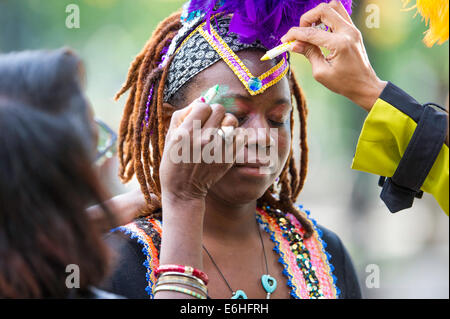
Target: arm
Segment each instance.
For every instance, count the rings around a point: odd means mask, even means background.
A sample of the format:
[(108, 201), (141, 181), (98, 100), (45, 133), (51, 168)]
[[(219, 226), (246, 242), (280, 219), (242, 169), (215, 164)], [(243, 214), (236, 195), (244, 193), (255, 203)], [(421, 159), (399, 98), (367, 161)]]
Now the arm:
[[(303, 54), (312, 64), (313, 75), (316, 80), (334, 92), (343, 95), (370, 113), (364, 125), (354, 162), (353, 168), (376, 174), (383, 172), (384, 176), (391, 177), (397, 169), (416, 127), (415, 121), (409, 117), (408, 112), (404, 112), (402, 121), (394, 120), (403, 116), (392, 117), (396, 108), (409, 108), (414, 104), (409, 96), (403, 99), (407, 104), (401, 102), (391, 108), (379, 98), (383, 92), (389, 91), (392, 87), (386, 82), (379, 79), (370, 64), (363, 42), (361, 34), (340, 2), (333, 1), (328, 4), (323, 3), (303, 15), (300, 22), (300, 27), (293, 28), (282, 38), (283, 42), (294, 40), (299, 41), (293, 51)], [(429, 159), (436, 162), (425, 181), (411, 181), (411, 184), (419, 185), (412, 190), (406, 189), (411, 194), (418, 191), (422, 186), (424, 191), (432, 193), (448, 214), (448, 124), (447, 131), (432, 142), (441, 143), (442, 136), (441, 153), (436, 157), (431, 153)], [(319, 21), (323, 22), (333, 30), (332, 33), (310, 27)], [(324, 47), (331, 52), (326, 58), (319, 47)], [(417, 112), (422, 113), (424, 108), (415, 101)], [(417, 155), (417, 150), (414, 157), (429, 156), (427, 153)], [(400, 203), (399, 207), (406, 208), (409, 204)], [(397, 195), (402, 192), (404, 188), (401, 184)], [(371, 143), (375, 135), (378, 143)], [(446, 136), (447, 145), (443, 145)], [(418, 153), (423, 153), (417, 146)], [(441, 124), (437, 129), (442, 130)]]
[(98, 204), (87, 208), (86, 211), (89, 216), (100, 228), (104, 232), (108, 232), (111, 228), (126, 224), (130, 222), (139, 215), (140, 211), (146, 206), (145, 200), (142, 194), (138, 189), (127, 193), (116, 196), (102, 204), (110, 208), (111, 212), (113, 212), (114, 221), (116, 225), (111, 225), (111, 220), (108, 220), (108, 216), (104, 212), (102, 206)]
[[(189, 107), (175, 112), (172, 117), (166, 139), (164, 151), (161, 161), (160, 171), (163, 219), (160, 259), (160, 265), (173, 264), (193, 267), (203, 270), (202, 257), (203, 222), (205, 211), (205, 199), (210, 186), (219, 180), (233, 164), (225, 162), (208, 164), (201, 161), (195, 163), (190, 159), (186, 162), (175, 162), (171, 155), (179, 142), (180, 134), (188, 133), (187, 143), (194, 144), (188, 146), (191, 150), (190, 155), (195, 151), (194, 145), (201, 147), (211, 141), (207, 138), (200, 136), (200, 140), (196, 140), (193, 130), (193, 121), (200, 121), (202, 130), (224, 126), (237, 126), (238, 122), (232, 114), (225, 114), (225, 109), (219, 105), (210, 106), (197, 98)], [(157, 291), (154, 299), (163, 298), (193, 298), (185, 294), (173, 291)], [(237, 152), (233, 152), (235, 144), (230, 148), (226, 148), (223, 154), (231, 152), (233, 159)]]
[[(366, 119), (361, 132), (351, 168), (391, 178), (395, 173), (416, 130), (420, 119), (420, 111), (424, 108), (411, 97), (390, 82), (374, 105)], [(426, 177), (421, 188), (425, 192), (432, 194), (448, 216), (449, 210), (449, 150), (447, 145), (443, 145), (441, 140), (442, 148), (428, 173), (424, 173)], [(415, 171), (420, 172), (426, 165), (420, 165)], [(447, 137), (448, 135), (448, 124), (447, 126)]]

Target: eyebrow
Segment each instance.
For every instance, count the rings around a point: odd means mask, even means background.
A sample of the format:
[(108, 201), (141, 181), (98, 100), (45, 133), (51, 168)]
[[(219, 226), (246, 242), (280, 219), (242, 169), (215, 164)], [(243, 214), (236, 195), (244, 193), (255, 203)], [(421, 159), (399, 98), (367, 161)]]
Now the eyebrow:
[[(225, 97), (243, 100), (249, 102), (251, 102), (251, 96), (241, 94), (237, 93), (229, 93), (225, 95)], [(279, 98), (273, 103), (277, 105), (286, 104), (291, 104), (291, 103), (290, 99), (284, 98)]]

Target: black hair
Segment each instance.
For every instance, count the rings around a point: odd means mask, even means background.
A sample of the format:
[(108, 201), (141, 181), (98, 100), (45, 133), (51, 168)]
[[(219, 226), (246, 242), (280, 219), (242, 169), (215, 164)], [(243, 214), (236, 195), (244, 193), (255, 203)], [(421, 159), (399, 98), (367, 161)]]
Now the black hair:
[(45, 112), (64, 117), (71, 126), (83, 139), (87, 148), (92, 149), (94, 131), (89, 120), (89, 111), (87, 99), (84, 94), (85, 78), (85, 68), (80, 58), (71, 50), (67, 48), (63, 48), (56, 50), (46, 50), (14, 52), (0, 55), (0, 96), (4, 96)]
[(85, 211), (89, 205), (100, 203), (107, 218), (112, 221), (110, 211), (101, 203), (108, 198), (93, 168), (92, 128), (88, 119), (88, 104), (82, 93), (80, 66), (82, 62), (71, 51), (64, 50), (15, 53), (0, 56), (0, 298), (65, 298), (71, 291), (66, 285), (66, 266), (74, 264), (80, 268), (80, 289), (76, 290), (81, 294), (100, 282), (107, 275), (109, 251), (103, 240), (101, 230), (94, 224)]

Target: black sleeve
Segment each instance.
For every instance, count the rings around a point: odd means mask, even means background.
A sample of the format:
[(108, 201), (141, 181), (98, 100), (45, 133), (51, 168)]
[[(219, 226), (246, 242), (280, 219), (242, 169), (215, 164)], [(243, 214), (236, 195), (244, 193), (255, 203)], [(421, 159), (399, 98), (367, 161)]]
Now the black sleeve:
[(335, 233), (322, 226), (318, 226), (322, 233), (322, 240), (327, 244), (326, 251), (332, 256), (330, 261), (334, 268), (333, 274), (337, 277), (336, 283), (341, 292), (340, 295), (340, 299), (361, 299), (362, 297), (357, 275), (350, 256), (340, 239)]
[(135, 240), (119, 232), (111, 233), (106, 236), (106, 241), (111, 248), (113, 254), (112, 263), (110, 274), (102, 284), (101, 288), (107, 291), (132, 299), (147, 299), (150, 297), (145, 290), (147, 286), (146, 275), (146, 269), (143, 264), (145, 261), (145, 256), (142, 250), (142, 246)]

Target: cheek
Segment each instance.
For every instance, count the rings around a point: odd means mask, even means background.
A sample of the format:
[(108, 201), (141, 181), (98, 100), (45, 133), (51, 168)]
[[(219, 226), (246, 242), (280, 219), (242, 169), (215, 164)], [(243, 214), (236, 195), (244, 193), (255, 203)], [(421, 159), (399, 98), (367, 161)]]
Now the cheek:
[(290, 151), (291, 145), (291, 136), (290, 127), (286, 127), (284, 128), (278, 128), (275, 135), (276, 136), (272, 135), (275, 141), (276, 141), (276, 145), (278, 153), (279, 161), (280, 159), (282, 165), (280, 166), (284, 166), (285, 161), (286, 161)]

